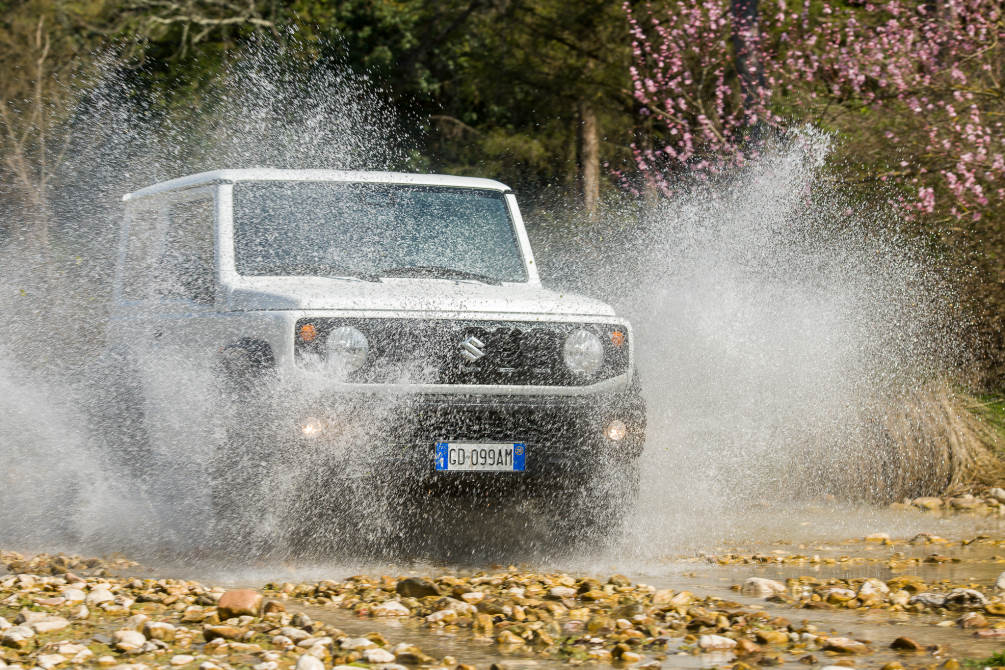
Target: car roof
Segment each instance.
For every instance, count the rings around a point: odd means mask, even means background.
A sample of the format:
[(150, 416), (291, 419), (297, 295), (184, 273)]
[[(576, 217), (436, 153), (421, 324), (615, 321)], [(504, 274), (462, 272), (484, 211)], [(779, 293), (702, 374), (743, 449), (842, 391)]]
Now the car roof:
[(185, 189), (213, 183), (230, 183), (246, 181), (313, 181), (358, 182), (442, 186), (490, 190), (505, 192), (511, 190), (505, 184), (489, 179), (445, 175), (370, 171), (314, 170), (255, 168), (251, 169), (226, 169), (209, 171), (177, 178), (151, 185), (123, 196), (123, 200), (127, 201), (164, 192)]

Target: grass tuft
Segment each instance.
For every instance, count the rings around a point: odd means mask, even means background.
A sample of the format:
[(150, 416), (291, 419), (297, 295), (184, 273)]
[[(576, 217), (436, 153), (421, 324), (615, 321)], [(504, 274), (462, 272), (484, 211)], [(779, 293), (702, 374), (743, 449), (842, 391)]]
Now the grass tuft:
[(1001, 650), (984, 659), (964, 659), (962, 664), (964, 667), (971, 668), (1000, 667), (1005, 666), (1005, 650)]
[(880, 424), (881, 462), (877, 471), (882, 478), (882, 486), (875, 487), (873, 491), (883, 491), (882, 497), (889, 501), (910, 497), (961, 493), (971, 489), (998, 484), (1005, 480), (1005, 461), (1002, 457), (1005, 446), (1005, 407), (956, 391), (945, 381), (926, 386), (889, 410)]

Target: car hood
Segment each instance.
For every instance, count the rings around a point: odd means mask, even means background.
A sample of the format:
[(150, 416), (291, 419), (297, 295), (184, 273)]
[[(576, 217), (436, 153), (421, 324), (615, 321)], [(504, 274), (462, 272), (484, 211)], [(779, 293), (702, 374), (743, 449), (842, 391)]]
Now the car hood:
[(385, 278), (377, 282), (343, 279), (307, 277), (242, 277), (228, 291), (228, 308), (237, 311), (270, 310), (313, 310), (419, 312), (466, 312), (598, 316), (614, 316), (614, 310), (603, 302), (571, 293), (550, 291), (536, 284), (509, 284), (497, 286), (470, 281), (445, 279)]

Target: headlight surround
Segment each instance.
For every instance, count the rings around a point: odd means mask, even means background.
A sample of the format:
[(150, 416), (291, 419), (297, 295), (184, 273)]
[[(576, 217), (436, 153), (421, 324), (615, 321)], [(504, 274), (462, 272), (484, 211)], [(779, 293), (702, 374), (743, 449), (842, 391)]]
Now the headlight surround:
[(325, 341), (325, 360), (327, 365), (341, 374), (349, 374), (361, 368), (366, 361), (369, 351), (369, 343), (365, 335), (359, 330), (352, 326), (339, 326), (330, 332)]
[(577, 374), (589, 375), (599, 370), (604, 360), (604, 347), (599, 337), (592, 332), (579, 328), (568, 335), (563, 346), (563, 360), (570, 371)]

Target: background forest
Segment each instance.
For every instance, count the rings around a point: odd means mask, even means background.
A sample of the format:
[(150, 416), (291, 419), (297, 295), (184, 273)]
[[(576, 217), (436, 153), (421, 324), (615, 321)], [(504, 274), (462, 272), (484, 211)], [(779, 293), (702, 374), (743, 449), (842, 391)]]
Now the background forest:
[(264, 34), (281, 43), (293, 39), (332, 62), (361, 73), (387, 94), (415, 149), (401, 161), (405, 169), (494, 177), (513, 186), (532, 215), (563, 211), (570, 220), (587, 220), (627, 192), (662, 198), (684, 180), (712, 179), (756, 155), (762, 138), (808, 122), (833, 134), (836, 147), (828, 168), (835, 180), (894, 202), (910, 234), (925, 239), (932, 253), (960, 271), (973, 320), (981, 387), (999, 390), (1005, 378), (1005, 127), (1005, 26), (1000, 3), (990, 0), (835, 0), (657, 0), (649, 3), (569, 0), (0, 0), (0, 207), (4, 237), (48, 242), (52, 187), (73, 150), (64, 133), (84, 81), (98, 70), (115, 70), (168, 117), (198, 113), (204, 83), (246, 42)]

